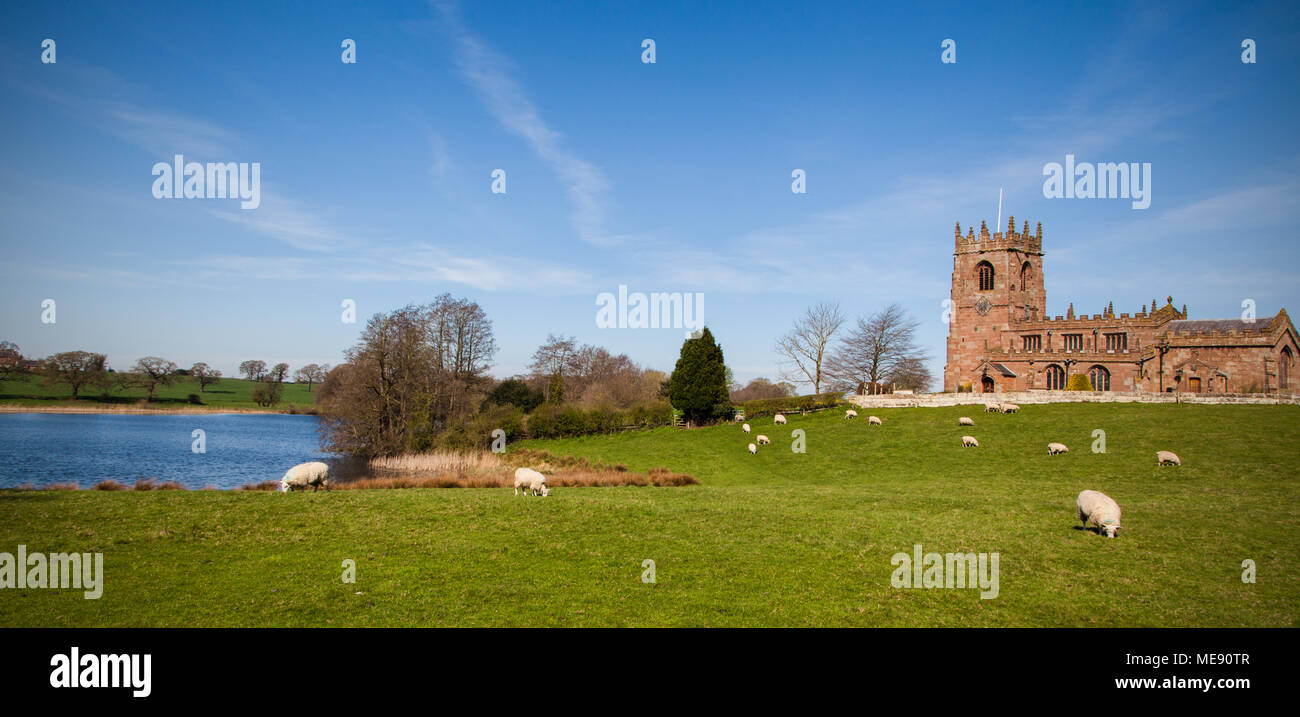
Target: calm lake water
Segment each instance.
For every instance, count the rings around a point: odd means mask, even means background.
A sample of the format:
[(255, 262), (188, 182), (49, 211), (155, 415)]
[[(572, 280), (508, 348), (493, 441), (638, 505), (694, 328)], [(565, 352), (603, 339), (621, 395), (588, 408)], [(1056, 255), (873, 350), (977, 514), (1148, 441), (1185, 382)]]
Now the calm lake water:
[[(313, 416), (269, 414), (189, 415), (0, 413), (0, 489), (29, 483), (39, 488), (54, 483), (77, 482), (83, 490), (106, 478), (129, 484), (142, 477), (177, 481), (193, 490), (209, 486), (225, 489), (239, 487), (246, 483), (279, 479), (288, 468), (298, 463), (326, 458), (319, 450), (318, 419)], [(202, 429), (206, 435), (206, 453), (192, 451), (194, 429)]]

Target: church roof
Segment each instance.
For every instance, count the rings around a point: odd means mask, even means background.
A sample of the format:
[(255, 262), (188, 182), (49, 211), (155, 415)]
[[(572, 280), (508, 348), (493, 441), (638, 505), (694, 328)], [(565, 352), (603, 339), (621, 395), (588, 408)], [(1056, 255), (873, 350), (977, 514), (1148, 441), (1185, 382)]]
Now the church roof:
[(1213, 331), (1225, 332), (1233, 330), (1242, 331), (1265, 329), (1271, 325), (1275, 317), (1259, 317), (1252, 324), (1240, 319), (1173, 320), (1161, 328), (1166, 331), (1175, 332), (1187, 331), (1194, 335), (1200, 333), (1207, 333)]

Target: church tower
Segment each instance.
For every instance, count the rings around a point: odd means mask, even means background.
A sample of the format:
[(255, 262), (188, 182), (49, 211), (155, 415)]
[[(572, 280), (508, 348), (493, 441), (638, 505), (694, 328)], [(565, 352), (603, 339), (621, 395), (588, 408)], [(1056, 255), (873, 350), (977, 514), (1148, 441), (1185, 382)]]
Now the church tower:
[[(987, 353), (1011, 347), (1014, 336), (1004, 337), (1003, 332), (1013, 332), (1018, 322), (1045, 319), (1045, 293), (1042, 269), (1042, 237), (1041, 222), (1031, 236), (1027, 220), (1020, 231), (1016, 231), (1013, 215), (1005, 232), (990, 233), (983, 221), (977, 237), (973, 225), (963, 238), (959, 222), (955, 230), (955, 246), (949, 310), (949, 330), (943, 389), (954, 392), (962, 382), (974, 382), (977, 370)], [(987, 386), (972, 385), (977, 393)]]

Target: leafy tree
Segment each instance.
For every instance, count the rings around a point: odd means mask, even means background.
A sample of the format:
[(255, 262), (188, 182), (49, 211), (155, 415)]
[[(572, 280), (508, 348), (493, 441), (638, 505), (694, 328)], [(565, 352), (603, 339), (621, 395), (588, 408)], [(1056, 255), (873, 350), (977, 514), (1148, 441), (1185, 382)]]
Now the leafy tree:
[(105, 376), (106, 362), (106, 355), (81, 351), (69, 351), (55, 354), (41, 361), (41, 373), (45, 376), (45, 385), (66, 384), (71, 388), (73, 399), (77, 398), (82, 387), (99, 383)]
[(132, 370), (129, 379), (131, 384), (144, 388), (147, 393), (147, 400), (152, 401), (157, 388), (161, 386), (169, 385), (176, 380), (175, 371), (177, 366), (174, 362), (158, 357), (145, 357), (138, 360)]
[(250, 391), (250, 398), (253, 402), (262, 407), (269, 407), (279, 402), (281, 398), (282, 386), (281, 382), (271, 381), (259, 381)]
[(241, 363), (239, 367), (239, 372), (248, 380), (253, 381), (260, 380), (266, 373), (267, 366), (265, 361), (257, 360), (248, 360)]
[(526, 382), (517, 378), (511, 378), (501, 382), (489, 392), (484, 402), (484, 406), (492, 405), (503, 406), (514, 406), (530, 412), (544, 401), (543, 393), (530, 388)]
[(206, 386), (216, 384), (222, 376), (222, 371), (211, 368), (207, 363), (200, 362), (193, 364), (189, 371), (189, 375), (199, 383), (201, 393), (205, 390)]
[(722, 349), (715, 341), (711, 331), (705, 326), (699, 338), (688, 339), (684, 342), (674, 370), (669, 379), (669, 397), (673, 407), (682, 411), (685, 419), (696, 424), (708, 423), (733, 415), (726, 382), (726, 368)]

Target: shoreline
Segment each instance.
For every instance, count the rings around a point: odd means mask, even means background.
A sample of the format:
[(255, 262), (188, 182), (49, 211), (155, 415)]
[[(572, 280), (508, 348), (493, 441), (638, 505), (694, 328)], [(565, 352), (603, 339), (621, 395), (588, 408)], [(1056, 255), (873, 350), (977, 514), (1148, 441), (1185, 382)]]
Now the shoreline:
[(193, 407), (167, 408), (114, 407), (100, 406), (30, 406), (10, 404), (0, 404), (0, 413), (47, 413), (70, 414), (138, 414), (185, 415), (203, 414), (207, 415), (236, 414), (299, 415), (314, 416), (318, 414), (301, 412), (295, 414), (287, 411), (244, 408), (237, 407), (223, 408), (197, 408)]

